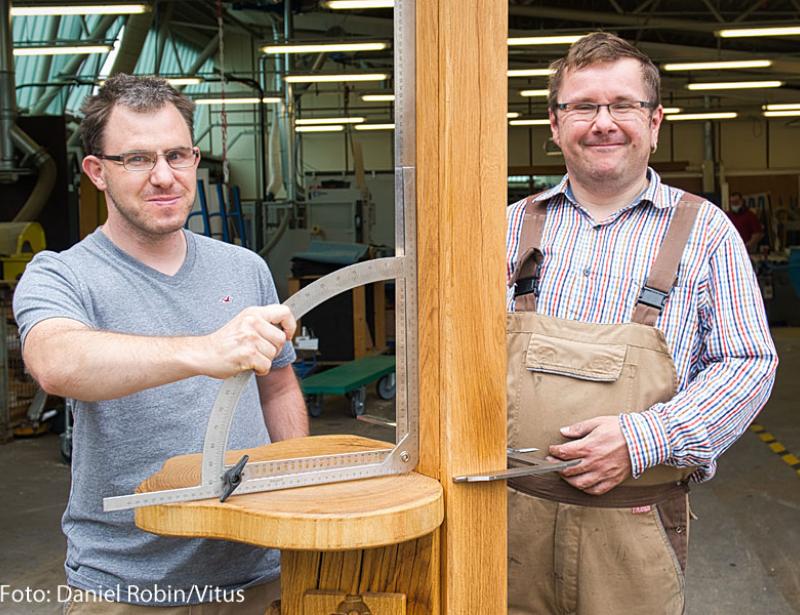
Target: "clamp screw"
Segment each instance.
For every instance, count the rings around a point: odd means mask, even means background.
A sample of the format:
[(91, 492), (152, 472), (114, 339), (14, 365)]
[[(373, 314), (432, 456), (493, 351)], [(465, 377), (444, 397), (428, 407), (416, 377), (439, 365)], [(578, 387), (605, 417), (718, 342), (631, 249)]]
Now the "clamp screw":
[(400, 458), (404, 463), (408, 462), (410, 458), (410, 454), (406, 451), (404, 451), (400, 453)]
[(222, 477), (223, 485), (223, 490), (219, 501), (224, 503), (237, 487), (241, 484), (243, 471), (245, 466), (249, 459), (249, 455), (244, 455), (235, 465), (227, 470)]

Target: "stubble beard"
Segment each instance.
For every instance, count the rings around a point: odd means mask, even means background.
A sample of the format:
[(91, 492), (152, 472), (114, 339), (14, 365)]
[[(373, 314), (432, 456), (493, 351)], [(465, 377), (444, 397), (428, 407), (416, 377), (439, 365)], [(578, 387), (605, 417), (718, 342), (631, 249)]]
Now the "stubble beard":
[[(602, 164), (593, 164), (592, 160), (586, 157), (585, 164), (580, 165), (580, 171), (568, 168), (573, 165), (567, 165), (570, 175), (575, 177), (585, 185), (593, 185), (603, 192), (616, 189), (624, 189), (631, 179), (635, 179), (639, 175), (638, 171), (640, 167), (645, 170), (649, 161), (649, 156), (645, 156), (643, 161), (627, 158), (620, 161), (616, 166), (609, 168)], [(636, 173), (631, 172), (636, 169)]]
[(165, 226), (147, 215), (143, 207), (128, 204), (125, 200), (117, 197), (116, 191), (109, 182), (105, 190), (112, 203), (114, 208), (122, 219), (124, 226), (141, 241), (155, 243), (183, 228), (191, 210), (191, 204), (185, 206), (185, 213), (178, 222)]

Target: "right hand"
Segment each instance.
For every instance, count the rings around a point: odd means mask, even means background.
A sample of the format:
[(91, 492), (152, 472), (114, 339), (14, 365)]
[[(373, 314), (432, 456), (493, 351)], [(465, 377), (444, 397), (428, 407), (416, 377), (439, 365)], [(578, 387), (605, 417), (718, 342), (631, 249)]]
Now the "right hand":
[(213, 377), (224, 379), (252, 369), (259, 376), (266, 375), (270, 370), (274, 359), (280, 351), (286, 341), (292, 339), (296, 326), (296, 322), (288, 307), (281, 305), (247, 307), (225, 325), (213, 333), (198, 339), (203, 346), (200, 351), (207, 353), (203, 372)]

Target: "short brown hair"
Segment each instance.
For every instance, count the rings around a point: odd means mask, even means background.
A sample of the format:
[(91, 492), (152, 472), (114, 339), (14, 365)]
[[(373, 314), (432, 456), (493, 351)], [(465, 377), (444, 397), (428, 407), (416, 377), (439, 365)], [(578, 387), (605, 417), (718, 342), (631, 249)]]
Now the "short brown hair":
[(549, 78), (548, 87), (548, 108), (555, 113), (557, 109), (559, 91), (564, 75), (568, 70), (578, 70), (597, 63), (613, 62), (623, 58), (633, 58), (639, 61), (641, 65), (643, 82), (647, 91), (648, 101), (660, 104), (660, 76), (657, 68), (647, 55), (622, 38), (606, 32), (595, 32), (581, 38), (571, 46), (566, 56), (553, 62), (550, 67), (553, 71)]
[(118, 73), (107, 80), (99, 89), (96, 95), (87, 97), (80, 108), (84, 116), (79, 126), (85, 154), (89, 155), (102, 153), (104, 130), (111, 112), (117, 104), (138, 112), (146, 112), (160, 110), (167, 104), (172, 103), (182, 115), (193, 136), (194, 103), (174, 89), (165, 79), (149, 76), (136, 76), (122, 73)]

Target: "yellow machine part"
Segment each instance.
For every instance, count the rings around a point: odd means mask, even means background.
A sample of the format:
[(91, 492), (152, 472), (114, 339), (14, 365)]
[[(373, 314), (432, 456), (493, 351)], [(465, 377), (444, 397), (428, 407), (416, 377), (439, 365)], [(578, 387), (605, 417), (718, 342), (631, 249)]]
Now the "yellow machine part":
[(0, 223), (0, 264), (2, 264), (2, 282), (16, 282), (21, 276), (27, 264), (33, 258), (34, 254), (45, 249), (46, 245), (44, 230), (38, 222), (21, 222), (17, 223)]

